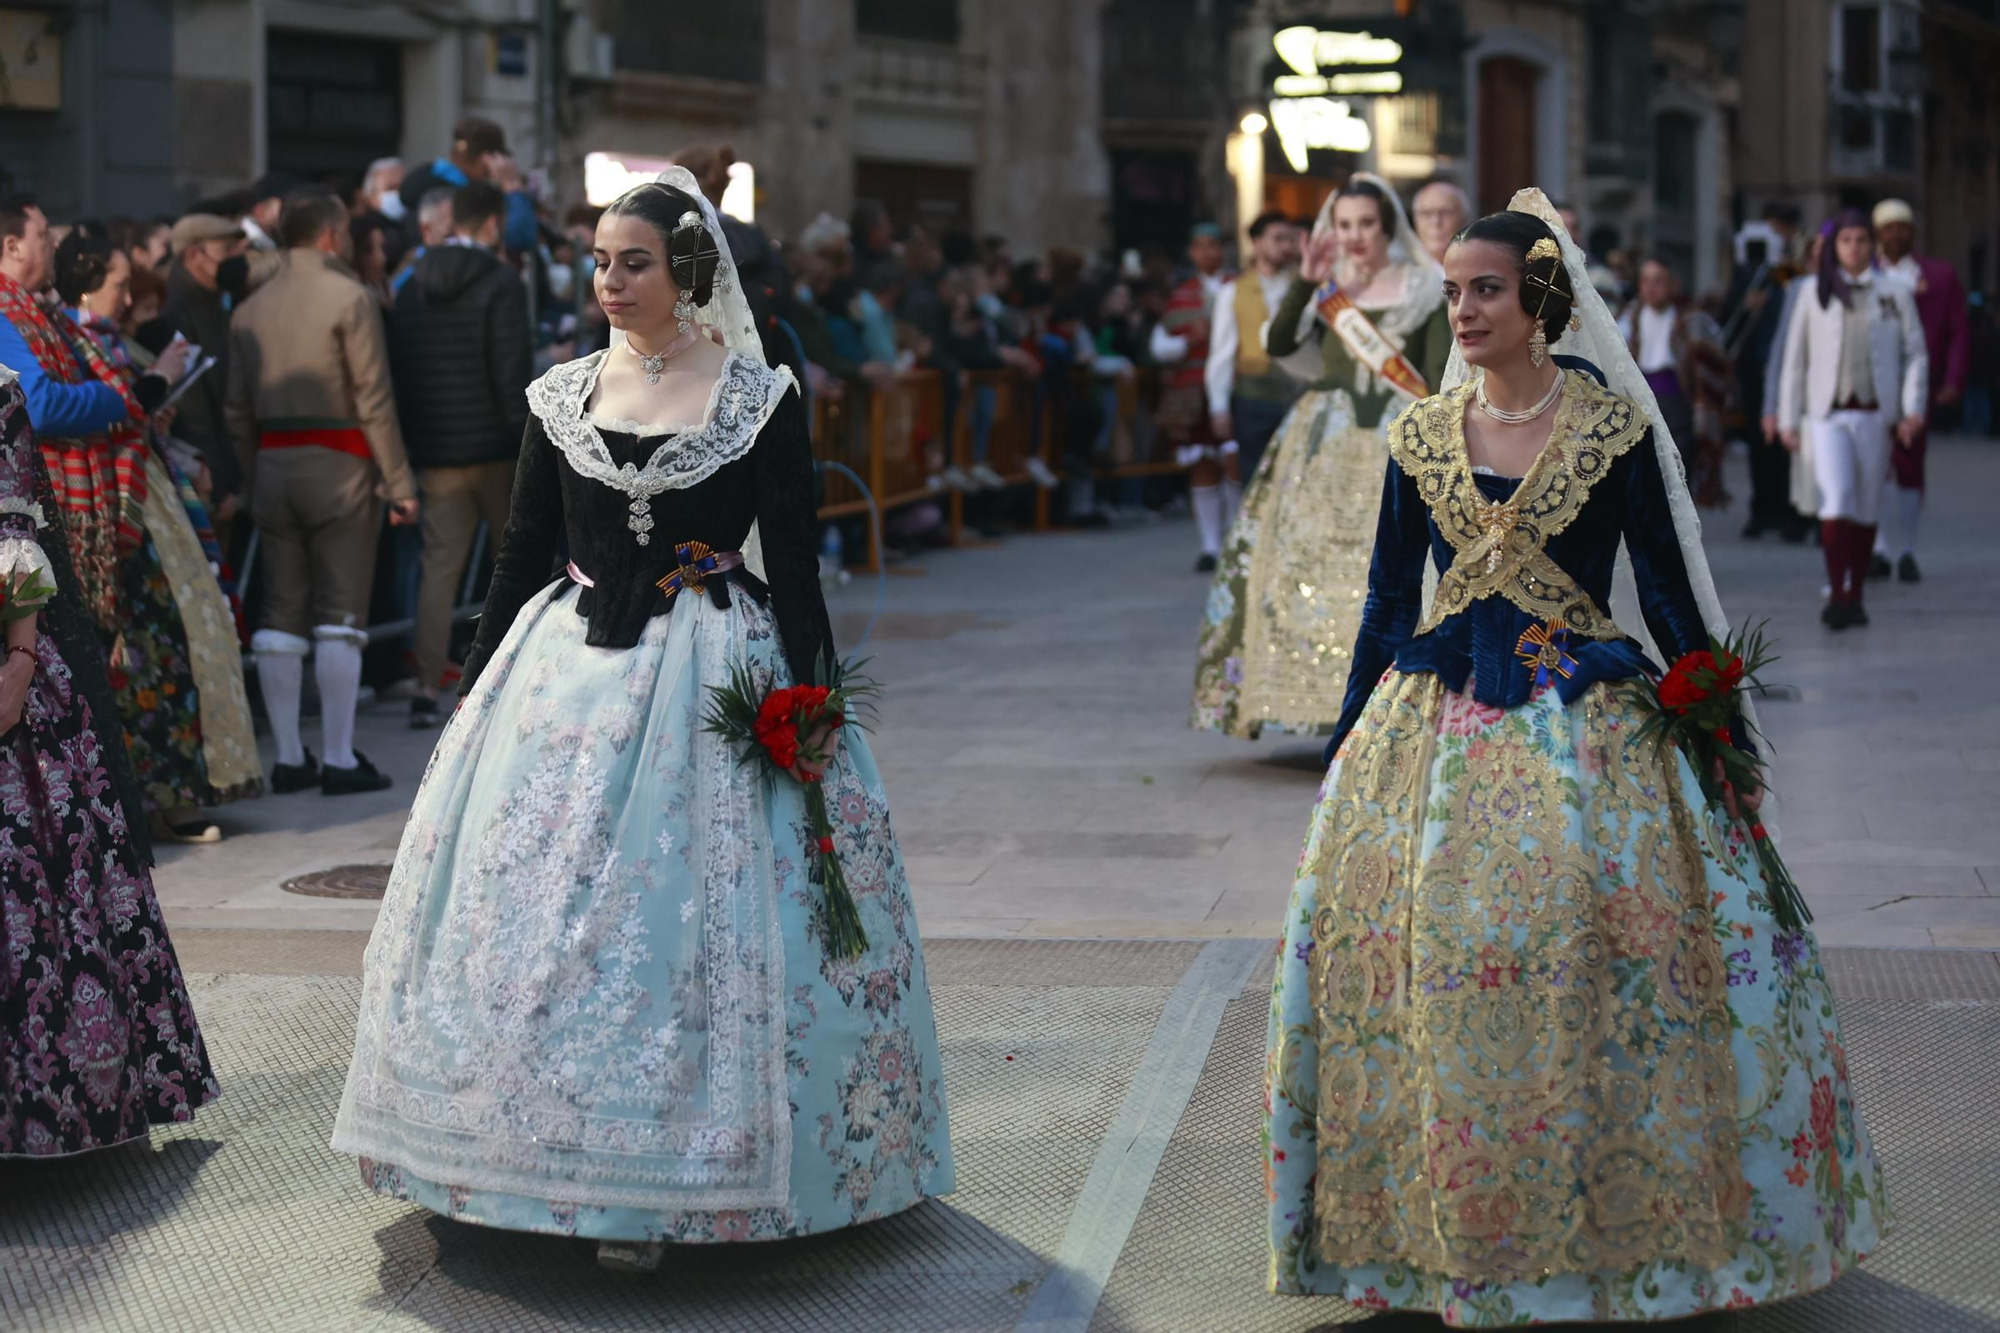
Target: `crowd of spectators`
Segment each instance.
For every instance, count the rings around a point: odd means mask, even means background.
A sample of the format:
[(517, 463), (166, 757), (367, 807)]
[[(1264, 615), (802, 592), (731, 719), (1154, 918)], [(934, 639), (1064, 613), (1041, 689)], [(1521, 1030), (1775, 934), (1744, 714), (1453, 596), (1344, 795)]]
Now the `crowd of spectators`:
[[(71, 235), (106, 241), (124, 257), (130, 291), (116, 325), (148, 362), (189, 343), (215, 364), (180, 389), (160, 427), (207, 508), (226, 565), (241, 565), (257, 532), (262, 589), (251, 610), (261, 671), (282, 681), (266, 710), (297, 714), (277, 645), (294, 658), (407, 621), (408, 639), (375, 656), (378, 684), (400, 674), (415, 726), (435, 726), (453, 679), (454, 611), (478, 590), (480, 533), (489, 552), (503, 523), (530, 378), (543, 367), (604, 347), (609, 332), (591, 297), (591, 244), (598, 210), (541, 199), (493, 122), (467, 117), (432, 162), (374, 161), (348, 186), (271, 175), (170, 218), (44, 219), (51, 248)], [(1186, 255), (1159, 250), (1089, 255), (1067, 248), (1017, 255), (1004, 237), (896, 222), (869, 203), (845, 219), (822, 213), (792, 238), (725, 216), (723, 228), (774, 360), (792, 364), (810, 397), (839, 402), (888, 390), (915, 372), (936, 373), (942, 418), (915, 441), (930, 491), (984, 497), (966, 509), (977, 526), (1004, 530), (1016, 508), (1006, 493), (1028, 484), (1058, 492), (1056, 513), (1081, 526), (1144, 521), (1187, 503), (1149, 410), (1162, 314), (1189, 271)], [(1764, 355), (1772, 330), (1753, 315), (1782, 267), (1744, 263), (1732, 291), (1689, 302), (1669, 267), (1635, 257), (1601, 234), (1591, 278), (1625, 315), (1635, 350), (1686, 431), (1699, 496), (1719, 503), (1726, 419), (1757, 421), (1728, 362)], [(990, 456), (997, 402), (991, 372), (1008, 371), (1036, 397), (1035, 422), (1053, 421), (1060, 451), (1030, 453), (1010, 480)], [(1469, 217), (1462, 191), (1436, 180), (1413, 193), (1410, 212), (1425, 247), (1436, 252)], [(294, 481), (304, 499), (260, 478), (300, 470), (287, 442), (335, 430), (354, 474)], [(306, 263), (300, 252), (316, 254), (315, 302), (248, 319), (260, 291)], [(734, 159), (728, 148), (700, 147), (679, 155), (712, 200), (722, 197)], [(918, 502), (890, 517), (892, 547), (936, 540), (942, 506)], [(291, 723), (281, 722), (281, 782), (321, 782)], [(0, 230), (21, 247), (35, 206), (19, 195), (0, 205)], [(1967, 398), (1967, 424), (1990, 430), (1988, 396), (1976, 373)], [(350, 665), (319, 681), (321, 693), (344, 698)], [(329, 508), (331, 493), (365, 475), (367, 493)], [(333, 766), (353, 766), (343, 734), (327, 736)], [(1992, 339), (1975, 301), (1973, 341)], [(946, 447), (963, 429), (967, 450)]]

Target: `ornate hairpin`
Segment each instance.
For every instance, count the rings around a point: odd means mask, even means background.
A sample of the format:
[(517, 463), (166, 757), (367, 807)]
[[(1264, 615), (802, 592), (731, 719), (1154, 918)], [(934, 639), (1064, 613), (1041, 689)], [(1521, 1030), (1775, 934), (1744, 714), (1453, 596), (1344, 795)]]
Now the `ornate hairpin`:
[(1558, 246), (1552, 238), (1544, 237), (1536, 241), (1527, 252), (1526, 258), (1530, 261), (1544, 259), (1560, 259), (1560, 252)]
[(693, 210), (688, 210), (682, 214), (678, 220), (675, 230), (679, 232), (698, 228), (703, 225), (701, 215)]

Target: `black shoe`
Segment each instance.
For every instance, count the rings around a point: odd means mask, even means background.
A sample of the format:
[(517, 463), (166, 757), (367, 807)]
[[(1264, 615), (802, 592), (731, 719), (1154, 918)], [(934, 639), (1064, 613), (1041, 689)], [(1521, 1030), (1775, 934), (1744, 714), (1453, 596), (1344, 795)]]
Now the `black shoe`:
[(270, 785), (274, 794), (290, 794), (320, 787), (322, 783), (322, 771), (314, 756), (307, 750), (302, 765), (291, 765), (280, 763), (274, 765)]
[(1889, 579), (1894, 571), (1890, 561), (1883, 555), (1878, 552), (1871, 555), (1867, 578), (1872, 581)]
[(1744, 539), (1753, 540), (1759, 539), (1771, 525), (1762, 516), (1752, 516), (1744, 528), (1741, 535)]
[(1810, 536), (1816, 536), (1818, 526), (1803, 519), (1785, 520), (1780, 526), (1780, 534), (1783, 540), (1792, 544), (1804, 544)]
[(376, 769), (366, 757), (356, 752), (357, 765), (352, 768), (341, 768), (330, 764), (325, 766), (321, 786), (322, 794), (330, 796), (374, 792), (389, 789), (393, 784), (393, 780)]
[(1858, 602), (1847, 607), (1847, 625), (1853, 627), (1866, 627), (1869, 623), (1869, 617), (1864, 607)]
[(1922, 582), (1922, 574), (1913, 554), (1905, 553), (1899, 560), (1897, 566), (1897, 576), (1902, 583), (1913, 584)]
[(444, 718), (436, 700), (422, 696), (414, 696), (411, 701), (409, 725), (414, 730), (431, 730), (441, 725)]
[(1215, 554), (1203, 553), (1194, 564), (1194, 571), (1198, 574), (1212, 574), (1217, 570), (1219, 562)]
[(1823, 609), (1821, 619), (1823, 624), (1834, 630), (1843, 630), (1851, 624), (1851, 608), (1847, 603), (1836, 601), (1829, 601)]

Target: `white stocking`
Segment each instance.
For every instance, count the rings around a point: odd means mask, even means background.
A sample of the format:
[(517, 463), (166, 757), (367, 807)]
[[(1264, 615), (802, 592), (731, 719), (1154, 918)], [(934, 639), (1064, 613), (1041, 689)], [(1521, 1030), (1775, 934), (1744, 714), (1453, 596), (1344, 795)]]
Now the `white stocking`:
[(1220, 556), (1225, 527), (1223, 491), (1219, 486), (1191, 486), (1192, 509), (1197, 524), (1203, 555)]
[(321, 703), (324, 754), (323, 761), (328, 767), (347, 769), (358, 765), (352, 747), (355, 718), (362, 672), (364, 634), (342, 627), (323, 626), (315, 631), (316, 640), (315, 667)]
[(1893, 510), (1899, 522), (1899, 546), (1898, 555), (1914, 555), (1916, 545), (1923, 498), (1923, 490), (1898, 486), (1894, 497)]
[(261, 630), (252, 638), (261, 691), (277, 748), (277, 762), (289, 766), (303, 765), (306, 758), (300, 734), (300, 715), (304, 657), (310, 646), (304, 638), (270, 630)]

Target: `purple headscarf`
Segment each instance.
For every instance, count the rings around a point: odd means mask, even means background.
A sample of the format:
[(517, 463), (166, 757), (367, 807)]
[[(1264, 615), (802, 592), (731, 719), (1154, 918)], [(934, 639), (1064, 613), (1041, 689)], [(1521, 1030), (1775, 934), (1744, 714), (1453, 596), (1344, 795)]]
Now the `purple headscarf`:
[(1851, 308), (1851, 288), (1849, 280), (1838, 259), (1836, 240), (1840, 231), (1852, 228), (1868, 230), (1872, 237), (1873, 229), (1869, 218), (1858, 209), (1845, 209), (1829, 218), (1821, 228), (1822, 244), (1817, 273), (1817, 286), (1820, 305), (1824, 310), (1835, 297), (1846, 307)]

